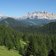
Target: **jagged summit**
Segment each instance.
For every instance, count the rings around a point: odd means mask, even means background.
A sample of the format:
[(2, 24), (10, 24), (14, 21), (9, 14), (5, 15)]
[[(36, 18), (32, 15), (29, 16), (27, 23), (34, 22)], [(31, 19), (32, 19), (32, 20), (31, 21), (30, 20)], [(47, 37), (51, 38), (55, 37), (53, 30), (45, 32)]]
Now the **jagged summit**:
[(56, 19), (56, 14), (47, 12), (45, 11), (40, 12), (40, 11), (37, 12), (36, 10), (35, 12), (27, 13), (25, 16), (17, 17), (8, 16), (0, 15), (0, 19), (3, 18), (12, 17), (10, 18), (19, 19), (45, 19), (52, 20)]
[(56, 14), (52, 13), (49, 13), (45, 11), (39, 12), (35, 12), (37, 11), (30, 13), (29, 13), (22, 17), (21, 18), (27, 19), (25, 18), (30, 19), (47, 19), (51, 20), (56, 19)]

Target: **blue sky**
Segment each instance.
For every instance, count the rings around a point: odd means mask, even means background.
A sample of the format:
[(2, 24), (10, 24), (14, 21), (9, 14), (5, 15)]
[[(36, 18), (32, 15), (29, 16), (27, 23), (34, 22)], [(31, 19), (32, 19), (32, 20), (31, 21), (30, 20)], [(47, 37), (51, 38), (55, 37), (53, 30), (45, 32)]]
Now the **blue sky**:
[(29, 12), (40, 11), (44, 11), (56, 13), (56, 0), (0, 0), (0, 14), (11, 16), (20, 16), (24, 15)]

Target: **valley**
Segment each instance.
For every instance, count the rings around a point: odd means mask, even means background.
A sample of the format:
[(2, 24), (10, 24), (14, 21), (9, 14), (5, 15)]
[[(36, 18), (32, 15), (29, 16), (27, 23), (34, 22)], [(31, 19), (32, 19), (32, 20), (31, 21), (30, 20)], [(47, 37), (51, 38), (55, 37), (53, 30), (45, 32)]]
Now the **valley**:
[[(16, 50), (16, 52), (15, 55), (21, 56), (19, 55), (24, 56), (32, 56), (30, 55), (37, 56), (48, 56), (48, 52), (52, 50), (56, 53), (56, 22), (53, 20), (45, 20), (41, 19), (33, 20), (31, 19), (17, 20), (13, 18), (9, 17), (0, 21), (0, 46), (5, 46), (6, 48), (4, 49), (9, 50), (4, 52), (9, 52), (8, 54), (10, 54), (11, 49), (14, 50)], [(36, 25), (32, 23), (31, 22), (37, 23), (36, 24)], [(14, 56), (13, 54), (9, 55), (12, 56), (13, 55)], [(4, 55), (6, 56), (6, 53)], [(1, 56), (3, 56), (2, 53)], [(16, 54), (17, 53), (18, 51), (18, 54)], [(29, 22), (30, 20), (30, 24)]]

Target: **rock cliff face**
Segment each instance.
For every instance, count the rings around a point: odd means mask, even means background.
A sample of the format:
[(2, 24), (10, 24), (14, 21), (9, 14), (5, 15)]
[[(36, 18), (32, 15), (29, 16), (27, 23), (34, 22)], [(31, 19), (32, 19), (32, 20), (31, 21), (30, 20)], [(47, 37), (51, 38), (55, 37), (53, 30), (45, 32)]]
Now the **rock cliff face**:
[[(47, 12), (46, 11), (40, 12), (35, 12), (37, 11), (31, 13), (27, 13), (25, 16), (17, 17), (13, 17), (11, 18), (20, 19), (45, 19), (52, 20), (56, 19), (56, 14)], [(0, 20), (2, 18), (6, 18), (10, 16), (5, 16), (0, 14)]]
[(27, 18), (28, 19), (47, 19), (51, 20), (56, 19), (56, 14), (50, 13), (43, 11), (45, 12), (36, 12), (28, 13), (26, 16), (20, 17), (25, 19)]

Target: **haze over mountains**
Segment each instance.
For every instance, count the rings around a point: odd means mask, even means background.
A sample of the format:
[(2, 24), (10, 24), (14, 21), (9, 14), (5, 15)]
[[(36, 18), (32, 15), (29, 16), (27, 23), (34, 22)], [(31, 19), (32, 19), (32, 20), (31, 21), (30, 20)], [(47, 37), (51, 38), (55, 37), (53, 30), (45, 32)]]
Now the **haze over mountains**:
[[(12, 18), (19, 19), (28, 19), (26, 18), (33, 19), (47, 19), (51, 20), (56, 19), (56, 14), (47, 12), (45, 11), (41, 11), (43, 12), (39, 11), (40, 12), (35, 11), (36, 12), (30, 12), (32, 13), (28, 12), (27, 14), (20, 17), (14, 17)], [(0, 18), (4, 17), (5, 18), (10, 16), (1, 15), (0, 13)]]
[(16, 18), (14, 17), (2, 16), (0, 16), (0, 24), (4, 24), (8, 26), (16, 27), (17, 25), (17, 27), (20, 26), (28, 27), (29, 26), (42, 26), (51, 22), (55, 22), (56, 20), (56, 14), (50, 13), (43, 11), (45, 12), (35, 12), (29, 13), (24, 16)]

